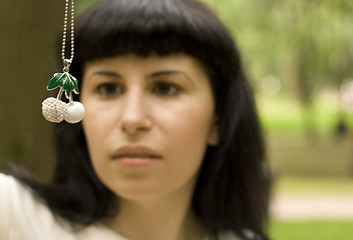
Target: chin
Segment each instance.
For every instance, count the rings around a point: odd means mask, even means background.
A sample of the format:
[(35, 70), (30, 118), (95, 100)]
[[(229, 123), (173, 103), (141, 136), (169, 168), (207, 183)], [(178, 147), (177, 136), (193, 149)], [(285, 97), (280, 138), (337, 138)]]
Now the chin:
[(120, 199), (137, 201), (138, 200), (146, 200), (160, 197), (167, 193), (167, 191), (162, 191), (159, 187), (155, 186), (146, 186), (146, 184), (140, 183), (138, 184), (129, 184), (129, 186), (120, 187), (116, 187), (112, 190)]

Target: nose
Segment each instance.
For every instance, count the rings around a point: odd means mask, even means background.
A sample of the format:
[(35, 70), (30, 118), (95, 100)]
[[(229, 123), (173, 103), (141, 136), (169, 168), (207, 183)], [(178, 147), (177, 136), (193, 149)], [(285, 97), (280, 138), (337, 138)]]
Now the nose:
[(144, 132), (150, 130), (152, 126), (151, 118), (147, 115), (148, 110), (144, 103), (142, 94), (135, 91), (136, 92), (127, 93), (122, 109), (120, 121), (121, 129), (124, 132), (130, 134), (136, 134), (140, 132)]

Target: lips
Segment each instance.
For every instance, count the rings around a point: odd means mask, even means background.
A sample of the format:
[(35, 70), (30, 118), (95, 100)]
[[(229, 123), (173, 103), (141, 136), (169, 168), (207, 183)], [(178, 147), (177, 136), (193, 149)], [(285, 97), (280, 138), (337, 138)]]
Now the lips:
[(126, 153), (122, 153), (124, 154), (120, 154), (115, 157), (116, 158), (159, 158), (158, 156), (149, 154), (142, 154)]
[(150, 148), (143, 146), (124, 146), (115, 151), (111, 158), (126, 166), (146, 166), (152, 162), (162, 159), (162, 156), (155, 151)]

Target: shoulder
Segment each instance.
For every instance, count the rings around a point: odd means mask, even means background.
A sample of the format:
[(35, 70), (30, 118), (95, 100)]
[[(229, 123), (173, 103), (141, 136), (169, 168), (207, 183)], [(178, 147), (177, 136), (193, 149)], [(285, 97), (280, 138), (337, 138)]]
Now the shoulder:
[(219, 236), (219, 240), (246, 240), (246, 239), (251, 240), (260, 240), (264, 238), (259, 237), (261, 236), (254, 233), (254, 232), (248, 229), (243, 229), (243, 232), (245, 239), (237, 236), (234, 232), (230, 231), (226, 231), (220, 234)]
[[(19, 240), (26, 234), (35, 234), (35, 229), (40, 229), (44, 233), (49, 228), (53, 221), (53, 216), (47, 207), (37, 198), (35, 196), (31, 190), (23, 185), (21, 183), (11, 176), (0, 173), (0, 211), (2, 216), (0, 219), (0, 232), (9, 236), (16, 236)], [(39, 238), (44, 235), (38, 235)], [(1, 239), (9, 239), (7, 238), (0, 238)]]
[[(251, 240), (258, 240), (262, 239), (262, 238), (255, 234), (251, 231), (247, 229), (244, 229), (243, 232), (246, 238), (244, 239), (243, 238), (240, 237), (232, 231), (225, 231), (219, 234), (218, 237), (219, 240), (245, 240), (246, 239)], [(207, 236), (204, 240), (210, 240)]]
[[(11, 208), (18, 207), (22, 208), (25, 207), (34, 207), (34, 205), (39, 204), (39, 202), (30, 189), (22, 184), (12, 176), (0, 173), (0, 208), (10, 210)], [(11, 210), (14, 211), (16, 210)]]
[(128, 240), (104, 225), (100, 223), (97, 223), (93, 225), (84, 229), (80, 232), (76, 233), (76, 239), (74, 240), (94, 240), (98, 239), (111, 240)]
[[(237, 235), (231, 231), (227, 231), (223, 232), (218, 235), (218, 239), (221, 240), (244, 240), (240, 238)], [(210, 238), (209, 237), (205, 237), (204, 240), (210, 240)]]
[(11, 176), (0, 173), (0, 206), (1, 212), (7, 212), (8, 214), (13, 213), (14, 209), (12, 209), (18, 205), (22, 205), (22, 200), (27, 200), (29, 194), (28, 190), (23, 187), (16, 179)]
[(240, 238), (232, 232), (230, 231), (226, 231), (228, 232), (224, 232), (219, 235), (219, 239), (222, 240), (243, 240)]
[(0, 239), (22, 239), (35, 240), (39, 239), (54, 240), (58, 239), (73, 240), (93, 240), (98, 239), (113, 240), (127, 240), (100, 224), (97, 224), (89, 226), (77, 231), (70, 227), (68, 223), (53, 215), (53, 214), (43, 200), (36, 196), (30, 188), (22, 184), (17, 180), (14, 177), (0, 173)]

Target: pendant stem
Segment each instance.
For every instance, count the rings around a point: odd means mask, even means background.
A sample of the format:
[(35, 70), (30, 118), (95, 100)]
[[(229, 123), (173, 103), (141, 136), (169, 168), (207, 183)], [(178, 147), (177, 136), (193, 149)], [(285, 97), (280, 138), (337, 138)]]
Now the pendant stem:
[(60, 89), (57, 96), (57, 99), (60, 100), (64, 91), (63, 87), (60, 87)]

